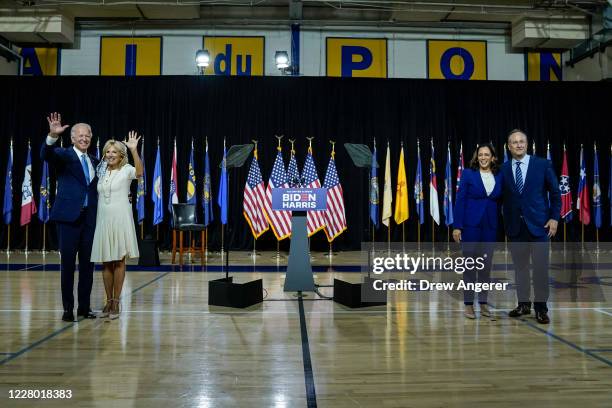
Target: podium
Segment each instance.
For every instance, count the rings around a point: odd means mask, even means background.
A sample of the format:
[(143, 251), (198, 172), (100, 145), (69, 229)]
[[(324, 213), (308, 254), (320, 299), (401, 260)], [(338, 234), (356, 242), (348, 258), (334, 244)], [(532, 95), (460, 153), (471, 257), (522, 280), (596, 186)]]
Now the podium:
[(292, 217), (292, 231), (287, 269), (284, 287), (284, 292), (314, 291), (315, 287), (310, 258), (308, 238), (307, 235), (307, 213), (304, 211), (294, 211)]
[(315, 291), (315, 287), (311, 264), (307, 231), (307, 211), (324, 211), (327, 207), (326, 199), (327, 195), (327, 190), (323, 188), (277, 188), (272, 190), (272, 210), (292, 211), (292, 231), (290, 239), (290, 250), (284, 287), (285, 292)]

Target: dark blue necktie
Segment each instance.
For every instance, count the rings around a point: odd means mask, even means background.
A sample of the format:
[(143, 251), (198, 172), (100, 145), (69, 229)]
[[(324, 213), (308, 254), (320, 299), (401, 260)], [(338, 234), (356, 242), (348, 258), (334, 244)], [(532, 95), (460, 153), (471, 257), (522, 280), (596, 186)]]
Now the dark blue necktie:
[[(86, 154), (82, 154), (81, 158), (81, 162), (83, 169), (87, 185), (89, 185), (90, 181), (90, 177), (89, 168), (86, 158)], [(83, 206), (87, 208), (88, 202), (88, 194), (86, 194), (85, 200)]]
[(522, 172), (520, 167), (521, 163), (522, 162), (518, 161), (516, 163), (516, 168), (515, 177), (516, 187), (519, 193), (523, 193), (522, 192), (524, 185)]

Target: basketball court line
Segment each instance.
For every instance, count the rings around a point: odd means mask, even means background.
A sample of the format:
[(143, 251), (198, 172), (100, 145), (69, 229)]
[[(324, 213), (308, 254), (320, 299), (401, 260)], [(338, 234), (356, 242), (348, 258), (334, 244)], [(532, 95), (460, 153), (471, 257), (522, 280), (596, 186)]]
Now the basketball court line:
[[(524, 318), (512, 318), (508, 316), (509, 319), (518, 321), (531, 328), (532, 329), (544, 334), (578, 351), (611, 367), (612, 367), (612, 361), (600, 356), (593, 352), (588, 349), (581, 347), (570, 341), (560, 336), (555, 334), (551, 331), (543, 329), (539, 324), (537, 325), (530, 321)], [(496, 310), (502, 310), (500, 309), (496, 309), (494, 305), (490, 305)], [(591, 310), (597, 311), (596, 307)], [(506, 316), (509, 314), (505, 311)], [(569, 310), (567, 309), (561, 309), (564, 310)]]
[[(52, 332), (52, 333), (33, 343), (10, 355), (4, 359), (0, 360), (0, 366), (5, 364), (28, 352), (46, 342), (54, 338), (70, 329), (82, 321), (88, 319), (80, 319)], [(133, 290), (130, 294), (130, 296), (142, 289), (159, 280), (169, 274), (171, 272), (166, 272), (159, 276), (158, 276), (137, 288)]]

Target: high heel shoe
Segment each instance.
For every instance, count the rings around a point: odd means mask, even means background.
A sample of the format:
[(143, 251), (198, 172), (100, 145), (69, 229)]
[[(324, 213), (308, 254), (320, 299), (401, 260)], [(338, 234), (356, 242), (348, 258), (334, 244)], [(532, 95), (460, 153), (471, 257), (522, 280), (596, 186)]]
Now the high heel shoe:
[(100, 318), (104, 318), (108, 317), (111, 309), (112, 299), (108, 299), (106, 304), (103, 309), (100, 313), (98, 317)]
[(487, 304), (481, 304), (480, 307), (480, 312), (481, 316), (487, 317), (491, 317), (492, 315), (490, 309), (489, 309)]
[(469, 319), (474, 319), (476, 318), (473, 307), (472, 305), (465, 305), (464, 314), (465, 317)]
[(115, 302), (117, 307), (117, 311), (115, 314), (112, 310), (114, 309), (111, 307), (111, 311), (109, 313), (109, 319), (112, 320), (118, 319), (120, 311), (119, 310), (120, 304), (118, 299), (111, 299), (111, 302)]
[(496, 316), (494, 312), (490, 310), (487, 304), (481, 304), (480, 307), (480, 312), (481, 316), (486, 317), (488, 317), (490, 321), (496, 321)]

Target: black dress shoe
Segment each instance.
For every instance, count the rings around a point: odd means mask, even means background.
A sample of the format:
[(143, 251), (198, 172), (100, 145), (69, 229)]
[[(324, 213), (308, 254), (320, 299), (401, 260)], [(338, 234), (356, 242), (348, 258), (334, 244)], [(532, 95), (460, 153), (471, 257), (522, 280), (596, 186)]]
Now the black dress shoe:
[(77, 317), (81, 317), (85, 319), (95, 319), (98, 317), (90, 310), (86, 312), (79, 312), (77, 313)]
[(74, 316), (73, 312), (65, 311), (63, 314), (62, 319), (63, 321), (70, 322), (74, 322)]
[(535, 316), (537, 322), (541, 324), (549, 324), (550, 322), (550, 320), (548, 316), (547, 317), (547, 312), (541, 311), (536, 311)]
[(527, 315), (531, 314), (531, 310), (530, 306), (524, 304), (520, 304), (514, 309), (510, 311), (508, 315), (511, 317), (519, 317), (523, 315)]

